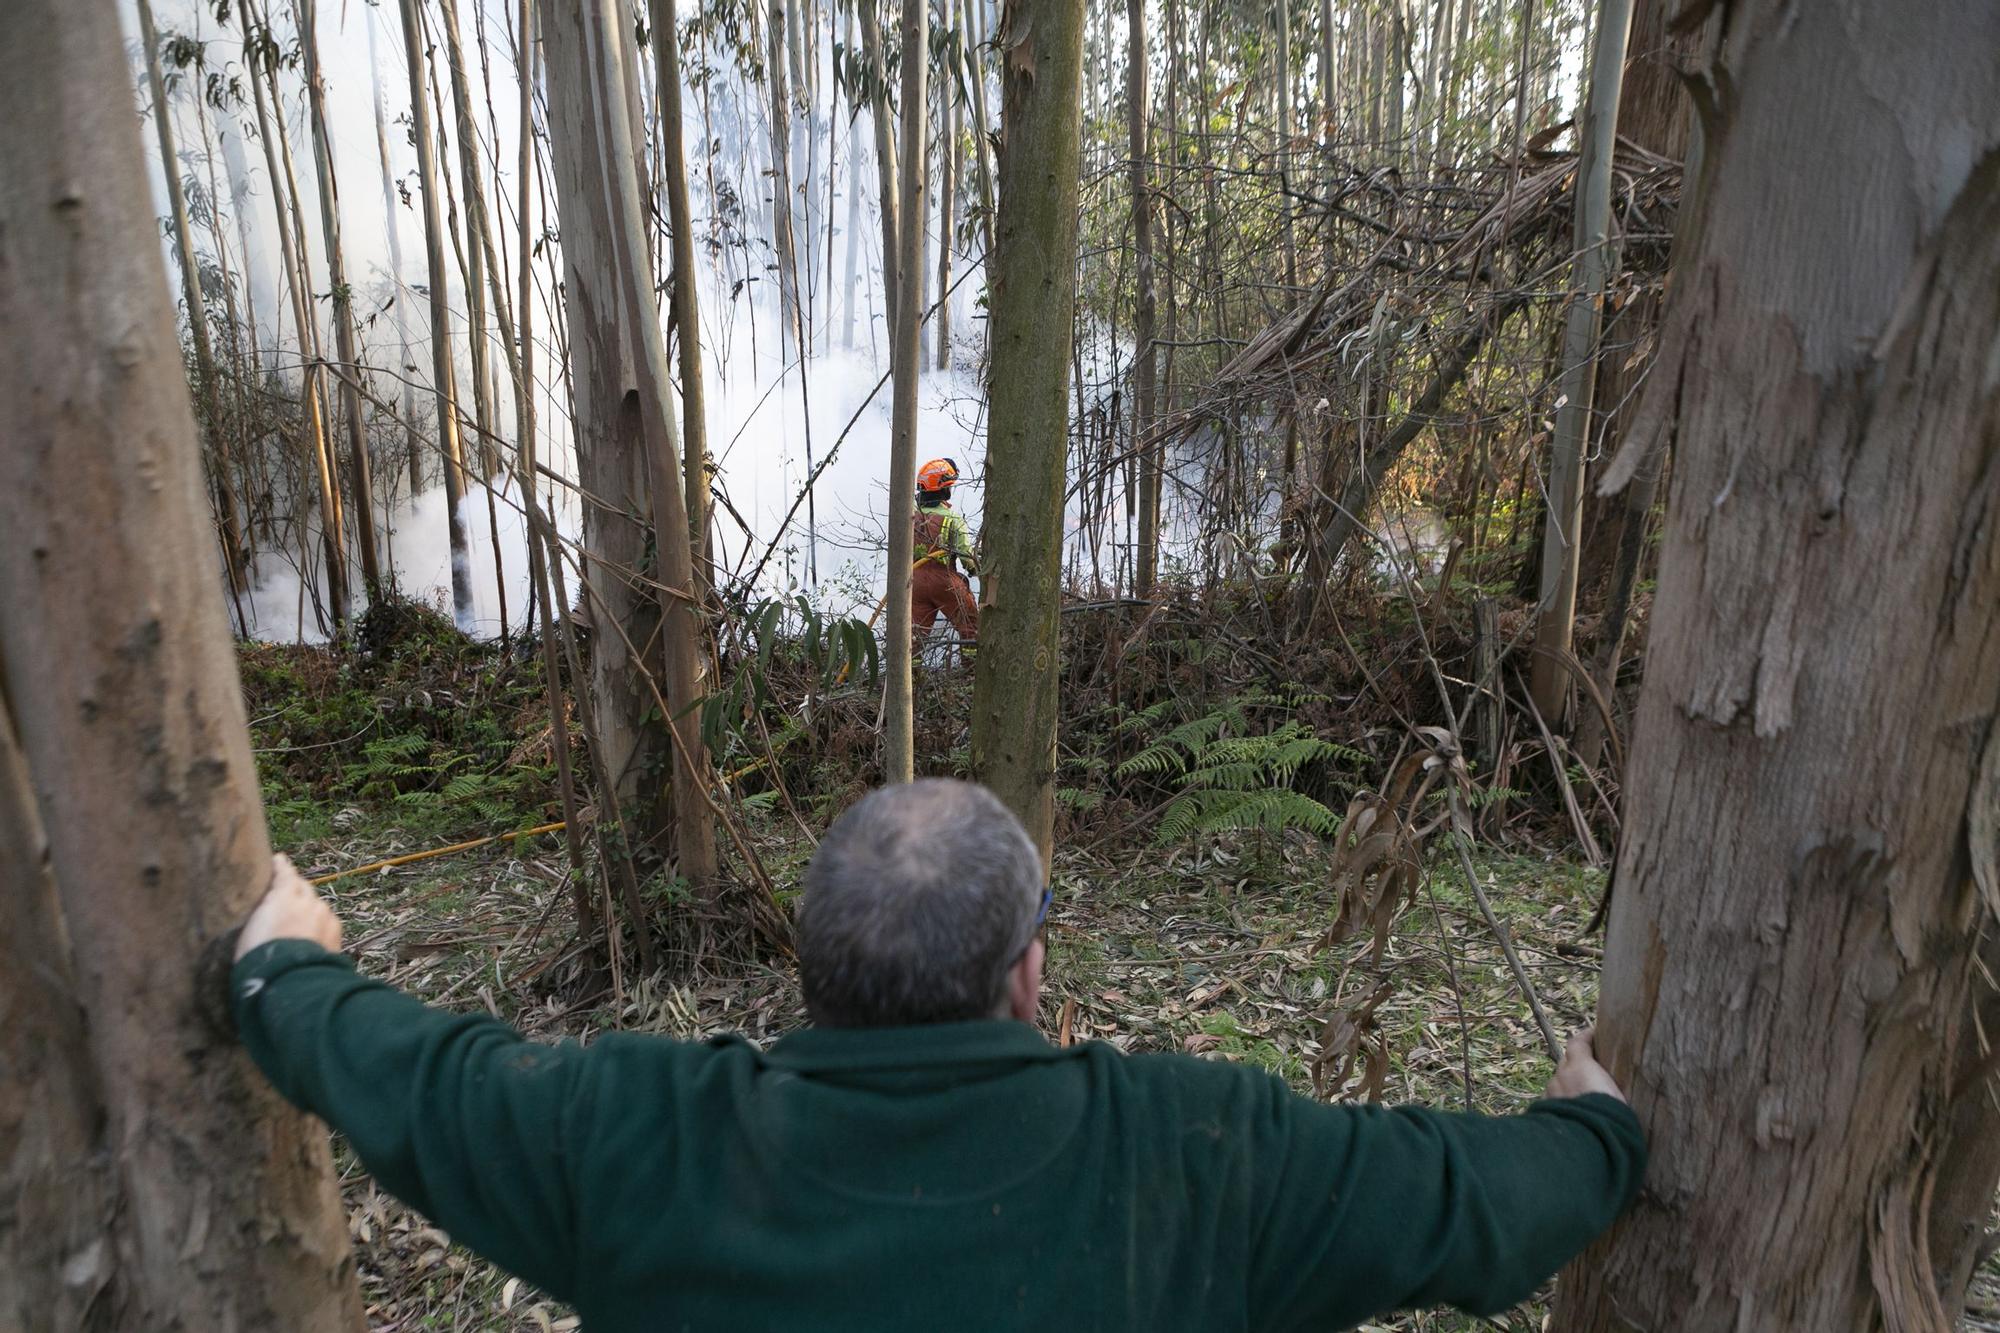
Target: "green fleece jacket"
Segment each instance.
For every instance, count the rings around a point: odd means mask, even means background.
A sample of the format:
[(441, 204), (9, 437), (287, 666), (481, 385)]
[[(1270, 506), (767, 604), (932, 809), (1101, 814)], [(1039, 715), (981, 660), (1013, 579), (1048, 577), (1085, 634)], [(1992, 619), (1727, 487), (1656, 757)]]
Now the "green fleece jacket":
[(274, 941), (249, 953), (232, 972), (233, 1007), (248, 1051), (285, 1097), (342, 1131), (377, 1180), (471, 1248), (579, 1310), (589, 1333), (668, 1330), (1164, 1330), (1335, 1329), (1398, 1307), (1450, 1304), (1485, 1313), (1519, 1302), (1611, 1222), (1636, 1192), (1646, 1156), (1640, 1127), (1624, 1104), (1605, 1096), (1538, 1102), (1522, 1115), (1496, 1118), (1311, 1102), (1256, 1069), (1171, 1055), (1126, 1056), (1100, 1043), (1057, 1049), (1024, 1023), (993, 1021), (904, 1029), (799, 1031), (764, 1051), (733, 1037), (694, 1045), (646, 1035), (607, 1035), (588, 1046), (532, 1044), (490, 1017), (445, 1013), (356, 973), (348, 959), (302, 941)]

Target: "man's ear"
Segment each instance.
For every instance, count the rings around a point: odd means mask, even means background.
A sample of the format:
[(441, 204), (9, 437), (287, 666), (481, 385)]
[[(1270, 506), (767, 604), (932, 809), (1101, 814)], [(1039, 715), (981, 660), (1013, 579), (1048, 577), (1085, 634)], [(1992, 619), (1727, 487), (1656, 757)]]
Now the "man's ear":
[(1014, 1019), (1032, 1024), (1037, 1016), (1046, 948), (1039, 935), (1031, 940), (1019, 961), (1014, 964), (1008, 975), (1008, 1012)]

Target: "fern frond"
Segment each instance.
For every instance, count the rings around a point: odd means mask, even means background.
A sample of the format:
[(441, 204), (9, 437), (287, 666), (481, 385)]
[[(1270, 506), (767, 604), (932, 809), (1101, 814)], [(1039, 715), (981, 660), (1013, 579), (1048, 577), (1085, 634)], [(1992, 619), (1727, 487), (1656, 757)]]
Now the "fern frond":
[(1186, 772), (1187, 762), (1185, 755), (1165, 739), (1147, 747), (1121, 763), (1115, 771), (1117, 778), (1126, 778), (1143, 775), (1162, 776)]
[(1184, 788), (1237, 792), (1246, 792), (1260, 789), (1267, 784), (1267, 770), (1264, 765), (1253, 759), (1208, 763), (1189, 771), (1179, 781)]
[(1506, 786), (1475, 787), (1466, 792), (1465, 798), (1469, 809), (1481, 809), (1498, 801), (1524, 798), (1525, 792)]
[(1150, 729), (1166, 721), (1179, 706), (1179, 700), (1171, 696), (1119, 720), (1116, 725), (1116, 730), (1123, 734)]
[(1183, 841), (1206, 828), (1206, 822), (1219, 803), (1232, 801), (1236, 793), (1197, 790), (1185, 792), (1173, 800), (1163, 813), (1154, 838), (1155, 845), (1163, 846)]
[(488, 795), (493, 785), (490, 775), (478, 773), (462, 773), (450, 779), (438, 793), (441, 798), (448, 801), (473, 801)]

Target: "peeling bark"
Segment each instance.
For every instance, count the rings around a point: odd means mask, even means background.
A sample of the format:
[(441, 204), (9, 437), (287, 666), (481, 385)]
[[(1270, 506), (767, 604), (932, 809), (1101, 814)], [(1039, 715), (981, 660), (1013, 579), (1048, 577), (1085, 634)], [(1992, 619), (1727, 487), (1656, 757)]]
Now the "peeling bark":
[(89, 1060), (85, 1017), (79, 1001), (42, 831), (10, 712), (0, 698), (0, 1056), (0, 1327), (26, 1329), (39, 1326), (91, 1333), (108, 1328), (117, 1297), (115, 1265), (108, 1237), (117, 1212), (103, 1123), (101, 1092)]
[[(593, 703), (600, 752), (621, 808), (632, 811), (643, 836), (659, 835), (674, 815), (681, 872), (697, 884), (714, 878), (717, 862), (712, 816), (706, 804), (707, 768), (696, 703), (702, 685), (702, 655), (676, 426), (669, 396), (667, 361), (647, 259), (626, 92), (629, 53), (622, 25), (601, 0), (551, 7), (543, 13), (555, 171), (560, 201), (577, 451), (583, 489), (600, 502), (585, 505), (589, 613), (596, 630), (592, 653)], [(674, 745), (646, 677), (654, 667), (681, 743)], [(662, 776), (674, 774), (673, 811), (664, 802)]]
[[(1938, 1211), (1989, 1206), (1997, 1154), (1969, 1149), (2000, 1132), (1992, 1101), (1963, 1101), (1971, 1007), (1987, 998), (1973, 955), (2000, 902), (1993, 869), (2000, 676), (2000, 404), (1993, 347), (2000, 306), (2000, 11), (1974, 0), (1915, 9), (1736, 5), (1719, 59), (1700, 225), (1629, 456), (1644, 456), (1645, 431), (1669, 430), (1677, 458), (1632, 761), (1599, 1018), (1600, 1045), (1649, 1131), (1654, 1161), (1640, 1206), (1582, 1261), (1559, 1295), (1556, 1329), (1944, 1330), (1960, 1292), (1939, 1289), (1933, 1241), (1970, 1225)], [(1966, 1190), (1951, 1174), (1986, 1172)]]
[[(72, 1254), (79, 1287), (115, 1268), (112, 1327), (179, 1333), (228, 1329), (359, 1330), (362, 1312), (324, 1131), (284, 1104), (234, 1043), (214, 1029), (195, 965), (205, 946), (238, 924), (269, 882), (270, 853), (201, 489), (197, 436), (174, 328), (115, 9), (20, 0), (0, 9), (0, 42), (20, 59), (0, 99), (0, 457), (0, 664), (47, 845), (63, 923), (74, 949), (73, 996), (81, 1011), (117, 1205), (109, 1215), (82, 1173), (78, 1194), (42, 1201), (73, 1243), (75, 1221), (101, 1222), (105, 1258)], [(51, 990), (43, 1020), (74, 1031), (77, 1015)], [(46, 908), (26, 907), (44, 937), (53, 929)], [(91, 1096), (70, 1066), (66, 1096)]]

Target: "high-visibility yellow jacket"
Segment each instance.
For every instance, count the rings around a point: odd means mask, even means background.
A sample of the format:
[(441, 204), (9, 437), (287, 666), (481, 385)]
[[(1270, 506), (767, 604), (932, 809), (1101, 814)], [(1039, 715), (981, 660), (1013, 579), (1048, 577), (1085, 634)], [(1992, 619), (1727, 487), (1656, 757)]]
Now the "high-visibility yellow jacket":
[(929, 557), (949, 567), (955, 566), (970, 574), (979, 573), (967, 523), (946, 504), (919, 505), (915, 517), (915, 554), (917, 559)]

